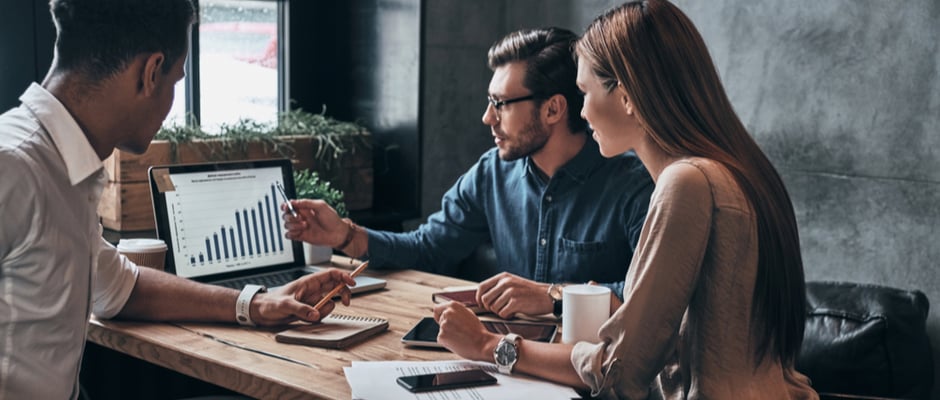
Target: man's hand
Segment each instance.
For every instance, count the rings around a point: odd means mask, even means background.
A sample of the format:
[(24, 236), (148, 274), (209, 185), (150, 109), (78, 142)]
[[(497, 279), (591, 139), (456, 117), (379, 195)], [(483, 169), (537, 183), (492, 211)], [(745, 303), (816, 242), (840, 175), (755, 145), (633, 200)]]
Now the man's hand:
[(470, 360), (493, 361), (492, 353), (501, 336), (488, 332), (475, 314), (462, 304), (458, 302), (447, 302), (434, 307), (434, 317), (440, 327), (437, 341), (453, 353)]
[(260, 293), (253, 298), (250, 307), (250, 314), (252, 319), (256, 324), (265, 326), (286, 324), (298, 320), (309, 322), (315, 322), (327, 315), (336, 307), (333, 301), (328, 301), (319, 311), (312, 306), (336, 286), (342, 285), (340, 292), (341, 300), (344, 305), (349, 306), (351, 293), (347, 286), (355, 286), (355, 280), (346, 272), (335, 269), (329, 270), (307, 275), (267, 293)]
[(479, 286), (476, 296), (477, 302), (484, 308), (505, 319), (513, 318), (518, 313), (533, 315), (547, 314), (553, 312), (553, 302), (547, 291), (549, 285), (531, 281), (509, 273), (503, 272), (483, 281)]
[(292, 216), (288, 211), (286, 204), (281, 205), (286, 232), (285, 237), (291, 240), (307, 242), (313, 244), (335, 248), (342, 244), (351, 227), (343, 221), (334, 209), (322, 200), (304, 200), (291, 200), (291, 204), (297, 212), (297, 217)]

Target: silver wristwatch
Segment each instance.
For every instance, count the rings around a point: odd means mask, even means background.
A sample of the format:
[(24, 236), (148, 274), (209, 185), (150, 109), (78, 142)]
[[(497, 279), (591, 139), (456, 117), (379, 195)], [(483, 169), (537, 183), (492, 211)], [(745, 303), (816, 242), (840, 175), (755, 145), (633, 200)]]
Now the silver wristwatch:
[(518, 360), (519, 356), (519, 345), (523, 337), (513, 333), (509, 333), (501, 339), (494, 350), (494, 359), (500, 373), (507, 374), (511, 374), (514, 366)]

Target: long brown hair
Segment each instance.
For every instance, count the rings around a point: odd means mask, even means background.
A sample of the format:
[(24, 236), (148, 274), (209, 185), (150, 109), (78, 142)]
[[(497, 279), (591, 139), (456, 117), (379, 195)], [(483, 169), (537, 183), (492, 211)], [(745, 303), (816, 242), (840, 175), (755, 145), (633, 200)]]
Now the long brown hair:
[(671, 156), (699, 156), (715, 160), (730, 170), (756, 214), (759, 246), (758, 267), (752, 307), (752, 330), (756, 335), (755, 361), (760, 363), (769, 353), (785, 365), (793, 366), (802, 341), (805, 319), (805, 286), (797, 226), (792, 205), (785, 187), (778, 173), (739, 120), (725, 92), (704, 42), (689, 18), (675, 6), (664, 0), (631, 1), (608, 11), (594, 20), (576, 47), (577, 56), (584, 58), (609, 91), (621, 84), (629, 95), (642, 124), (653, 141)]

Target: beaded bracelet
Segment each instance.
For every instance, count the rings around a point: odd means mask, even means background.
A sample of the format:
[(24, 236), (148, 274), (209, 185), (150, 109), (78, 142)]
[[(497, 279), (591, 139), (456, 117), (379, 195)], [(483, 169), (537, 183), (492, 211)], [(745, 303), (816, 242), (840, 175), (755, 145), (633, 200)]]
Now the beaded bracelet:
[(343, 221), (348, 225), (348, 230), (346, 236), (341, 244), (336, 248), (343, 252), (345, 248), (351, 243), (354, 238), (355, 233), (356, 229), (355, 230), (355, 225), (349, 218), (344, 218)]

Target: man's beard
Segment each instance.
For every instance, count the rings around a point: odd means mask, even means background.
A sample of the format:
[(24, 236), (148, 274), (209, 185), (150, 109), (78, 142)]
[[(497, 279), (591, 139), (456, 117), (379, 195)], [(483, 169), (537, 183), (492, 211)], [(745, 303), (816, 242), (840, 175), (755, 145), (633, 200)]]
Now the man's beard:
[(539, 123), (538, 119), (533, 117), (530, 121), (517, 136), (513, 137), (510, 144), (505, 150), (500, 149), (499, 154), (500, 158), (504, 161), (513, 161), (524, 157), (529, 156), (543, 148), (547, 141), (549, 136), (547, 130), (543, 125)]

